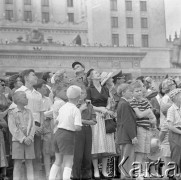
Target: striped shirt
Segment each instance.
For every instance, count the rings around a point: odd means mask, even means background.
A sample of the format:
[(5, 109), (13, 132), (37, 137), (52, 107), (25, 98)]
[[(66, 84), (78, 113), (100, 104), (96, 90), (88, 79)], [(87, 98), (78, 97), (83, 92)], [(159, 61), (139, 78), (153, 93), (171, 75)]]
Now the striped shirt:
[[(137, 101), (134, 97), (133, 99), (130, 103), (131, 106), (134, 110), (134, 108), (138, 108), (140, 111), (144, 111), (150, 108), (151, 108), (151, 106), (147, 100), (145, 99), (140, 100), (142, 101)], [(146, 129), (149, 129), (150, 127), (150, 125), (149, 118), (145, 117), (141, 118), (137, 118), (136, 122), (137, 124), (137, 126), (142, 127)]]

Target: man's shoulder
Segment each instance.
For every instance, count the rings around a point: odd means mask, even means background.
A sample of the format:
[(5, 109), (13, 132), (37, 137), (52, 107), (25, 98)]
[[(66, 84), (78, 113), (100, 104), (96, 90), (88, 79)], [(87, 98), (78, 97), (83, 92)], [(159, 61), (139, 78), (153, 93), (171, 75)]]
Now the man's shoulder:
[(15, 92), (22, 91), (26, 91), (28, 88), (23, 85), (22, 86), (15, 91)]

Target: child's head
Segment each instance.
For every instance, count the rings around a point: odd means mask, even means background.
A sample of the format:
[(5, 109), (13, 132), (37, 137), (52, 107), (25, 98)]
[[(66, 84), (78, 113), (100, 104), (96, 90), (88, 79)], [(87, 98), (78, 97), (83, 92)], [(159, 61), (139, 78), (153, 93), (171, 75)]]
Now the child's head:
[(25, 92), (23, 91), (19, 91), (15, 92), (13, 96), (13, 100), (16, 105), (25, 106), (28, 104), (28, 100)]
[(73, 85), (71, 86), (67, 89), (67, 90), (66, 94), (69, 101), (70, 102), (74, 102), (72, 103), (77, 104), (81, 96), (81, 88), (77, 86)]
[(137, 80), (135, 81), (130, 84), (132, 88), (133, 92), (133, 96), (134, 98), (139, 100), (142, 99), (143, 95), (143, 87), (141, 83), (139, 83), (141, 82)]
[(171, 100), (175, 103), (179, 105), (181, 105), (181, 89), (180, 88), (176, 88), (178, 89), (175, 89), (169, 92), (169, 96)]
[(68, 88), (70, 85), (69, 83), (63, 82), (61, 83), (55, 84), (52, 89), (54, 96), (61, 99), (65, 101), (67, 101), (67, 97), (66, 92)]
[(122, 94), (123, 97), (129, 100), (130, 99), (132, 99), (133, 94), (132, 96), (133, 90), (131, 86), (132, 85), (126, 84), (128, 83), (124, 83), (120, 85), (119, 85), (117, 90), (117, 94), (120, 95)]
[(33, 85), (35, 85), (37, 83), (37, 79), (38, 79), (36, 75), (35, 76), (35, 71), (32, 69), (26, 69), (28, 70), (24, 70), (21, 74), (21, 78), (22, 76), (23, 83), (29, 83)]

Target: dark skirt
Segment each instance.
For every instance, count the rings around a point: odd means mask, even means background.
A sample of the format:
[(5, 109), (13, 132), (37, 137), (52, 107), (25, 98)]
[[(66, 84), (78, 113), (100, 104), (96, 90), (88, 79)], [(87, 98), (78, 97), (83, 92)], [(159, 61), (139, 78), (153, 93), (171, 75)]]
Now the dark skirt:
[(56, 132), (55, 134), (54, 143), (55, 152), (58, 153), (62, 154), (63, 155), (73, 155), (74, 153), (75, 136), (75, 132), (74, 131), (64, 130), (66, 129), (61, 129), (59, 128)]
[(170, 131), (169, 134), (169, 139), (171, 154), (171, 160), (175, 162), (180, 169), (181, 167), (181, 134), (173, 133), (175, 132)]

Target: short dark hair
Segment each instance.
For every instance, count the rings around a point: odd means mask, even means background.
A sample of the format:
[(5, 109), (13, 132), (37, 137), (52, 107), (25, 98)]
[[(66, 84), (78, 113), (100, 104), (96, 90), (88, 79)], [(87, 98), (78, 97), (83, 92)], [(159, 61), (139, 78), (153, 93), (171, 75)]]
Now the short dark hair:
[(144, 76), (140, 76), (136, 78), (136, 80), (140, 80), (143, 84), (145, 80)]
[(43, 80), (47, 82), (47, 81), (50, 77), (50, 73), (52, 72), (44, 72), (42, 78)]
[(22, 78), (23, 84), (25, 84), (25, 77), (26, 77), (32, 72), (36, 73), (35, 72), (33, 69), (28, 69), (26, 70), (25, 70), (20, 73), (20, 77)]
[(45, 83), (47, 82), (42, 79), (38, 79), (37, 82), (37, 84), (33, 86), (37, 91), (38, 88), (42, 88), (43, 84), (47, 84)]

